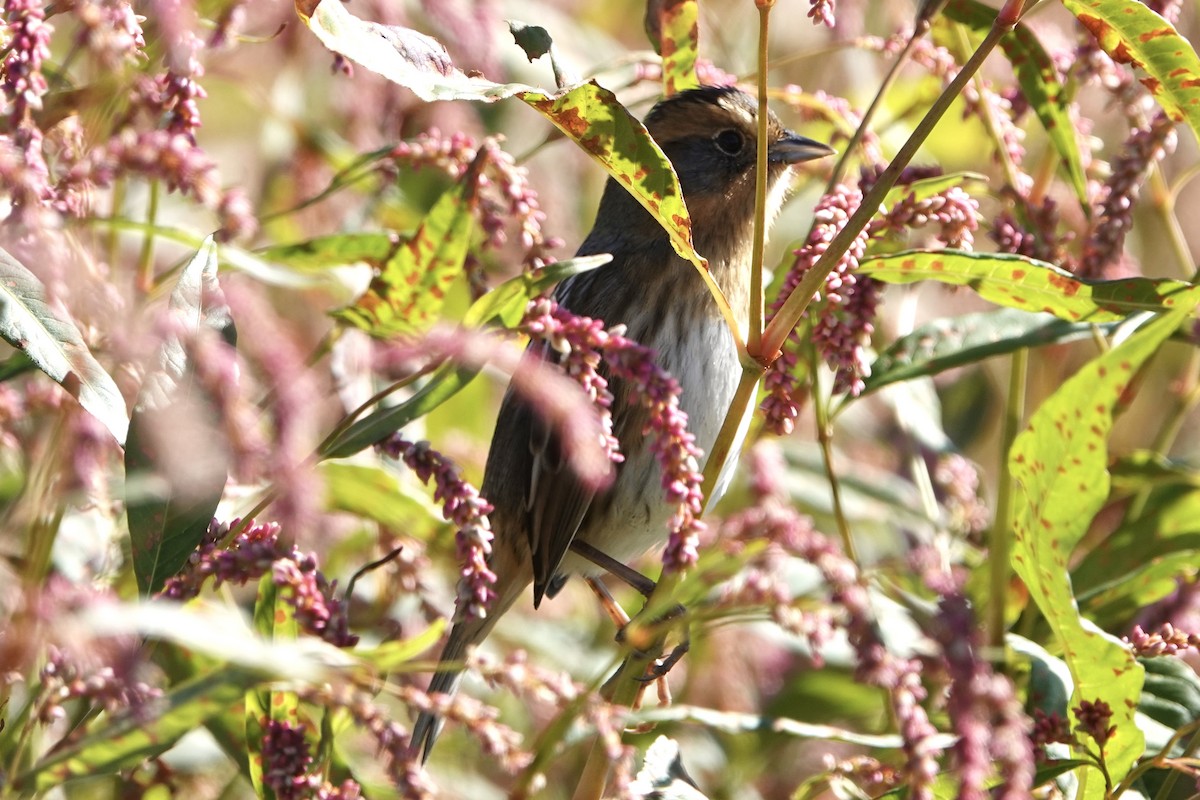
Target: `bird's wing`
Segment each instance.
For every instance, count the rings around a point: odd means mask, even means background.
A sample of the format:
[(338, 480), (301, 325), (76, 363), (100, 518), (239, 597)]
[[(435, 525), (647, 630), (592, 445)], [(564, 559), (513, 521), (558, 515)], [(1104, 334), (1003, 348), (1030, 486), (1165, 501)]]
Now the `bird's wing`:
[[(526, 499), (527, 525), (534, 580), (534, 602), (536, 607), (549, 588), (594, 497), (594, 492), (582, 485), (564, 457), (559, 439), (535, 412), (530, 421), (529, 451), (532, 457), (532, 466)], [(557, 354), (543, 343), (535, 343), (530, 347), (549, 362), (558, 360)]]

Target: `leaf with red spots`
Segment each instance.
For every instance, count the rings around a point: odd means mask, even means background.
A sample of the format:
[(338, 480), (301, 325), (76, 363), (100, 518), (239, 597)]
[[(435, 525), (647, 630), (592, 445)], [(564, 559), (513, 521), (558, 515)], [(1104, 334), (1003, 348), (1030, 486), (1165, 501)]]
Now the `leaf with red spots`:
[(1092, 282), (1084, 281), (1051, 264), (1016, 255), (945, 250), (911, 250), (863, 260), (860, 272), (886, 283), (907, 284), (927, 280), (969, 287), (983, 298), (998, 305), (1035, 312), (1046, 312), (1067, 321), (1100, 323), (1118, 321), (1135, 312), (1146, 311), (1162, 312), (1177, 308), (1188, 308), (1193, 314), (1200, 299), (1200, 287), (1180, 281), (1140, 278)]
[[(1023, 94), (1061, 158), (1077, 197), (1082, 202), (1087, 203), (1086, 178), (1079, 149), (1075, 124), (1070, 115), (1068, 98), (1053, 62), (1033, 32), (1025, 25), (1019, 24), (1000, 39), (1000, 46), (1012, 67)], [(946, 17), (966, 25), (980, 34), (986, 34), (995, 21), (996, 10), (974, 0), (952, 0), (945, 9)]]
[[(1116, 732), (1105, 748), (1106, 763), (1113, 781), (1120, 781), (1144, 750), (1144, 739), (1133, 718), (1142, 684), (1142, 670), (1124, 645), (1079, 616), (1068, 568), (1073, 551), (1108, 496), (1109, 483), (1107, 439), (1113, 423), (1113, 413), (1138, 369), (1183, 322), (1188, 311), (1180, 309), (1156, 319), (1122, 343), (1086, 365), (1040, 406), (1012, 446), (1007, 465), (1014, 479), (1012, 564), (1055, 634), (1075, 683), (1072, 707), (1082, 700), (1104, 700), (1111, 708)], [(1081, 798), (1103, 798), (1104, 785), (1093, 771), (1080, 772)]]
[(448, 290), (462, 270), (469, 248), (473, 227), (472, 209), (480, 171), (486, 158), (486, 151), (481, 151), (457, 184), (449, 189), (439, 198), (410, 239), (397, 249), (384, 265), (367, 290), (353, 305), (336, 312), (337, 316), (376, 337), (413, 336), (428, 328), (441, 313)]
[(662, 58), (663, 95), (669, 97), (679, 92), (700, 85), (694, 69), (698, 55), (698, 0), (651, 0), (646, 4), (645, 27), (653, 45)]
[(1092, 34), (1103, 49), (1117, 61), (1128, 64), (1142, 71), (1141, 81), (1173, 120), (1187, 123), (1196, 136), (1200, 138), (1200, 59), (1191, 43), (1178, 32), (1171, 23), (1142, 3), (1125, 0), (1064, 0), (1064, 5)]
[(690, 220), (673, 166), (642, 124), (627, 111), (610, 91), (590, 81), (560, 95), (549, 96), (535, 92), (524, 92), (520, 96), (578, 144), (633, 196), (665, 228), (675, 252), (697, 266), (716, 297), (722, 297), (708, 274), (706, 262), (695, 250), (692, 244)]

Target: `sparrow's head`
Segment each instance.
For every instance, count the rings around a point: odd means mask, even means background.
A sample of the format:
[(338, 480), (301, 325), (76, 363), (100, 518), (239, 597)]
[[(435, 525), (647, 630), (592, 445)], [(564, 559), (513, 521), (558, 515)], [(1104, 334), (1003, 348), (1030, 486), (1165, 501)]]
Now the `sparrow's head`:
[[(735, 87), (701, 87), (679, 93), (657, 104), (645, 119), (647, 128), (674, 165), (695, 227), (717, 224), (743, 225), (752, 220), (757, 146), (758, 104), (753, 97)], [(774, 113), (768, 109), (768, 192), (773, 202), (768, 203), (768, 218), (773, 216), (783, 198), (781, 179), (792, 165), (833, 154), (832, 148), (797, 134), (783, 126)]]

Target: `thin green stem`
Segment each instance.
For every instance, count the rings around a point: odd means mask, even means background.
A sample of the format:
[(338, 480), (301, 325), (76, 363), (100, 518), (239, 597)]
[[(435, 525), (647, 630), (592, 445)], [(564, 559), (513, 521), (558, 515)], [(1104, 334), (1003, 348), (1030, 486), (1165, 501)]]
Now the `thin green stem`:
[(813, 404), (816, 421), (816, 431), (826, 476), (830, 489), (832, 508), (846, 556), (861, 569), (861, 564), (841, 499), (840, 482), (833, 461), (832, 425), (829, 418), (828, 405), (829, 398), (824, 397), (821, 391), (818, 371), (813, 369)]
[(990, 588), (988, 610), (988, 645), (997, 653), (1003, 653), (1007, 628), (1006, 614), (1011, 568), (1013, 497), (1013, 479), (1007, 464), (1008, 454), (1021, 428), (1024, 416), (1028, 366), (1028, 349), (1019, 349), (1012, 354), (1010, 365), (1010, 376), (1001, 447), (1001, 460), (996, 505), (996, 515), (990, 532), (989, 551)]
[(1005, 33), (1009, 31), (1019, 18), (1024, 2), (1017, 0), (1007, 4), (978, 48), (952, 81), (942, 92), (844, 227), (839, 232), (816, 265), (808, 271), (764, 332), (761, 350), (765, 358), (774, 358), (831, 271), (870, 221), (904, 169), (951, 105), (957, 98)]
[(765, 237), (768, 153), (768, 144), (767, 140), (769, 116), (766, 112), (768, 102), (767, 89), (768, 38), (770, 5), (759, 5), (758, 69), (759, 73), (758, 88), (757, 143), (754, 224), (750, 270), (749, 315), (749, 328), (747, 336), (747, 351), (752, 357), (759, 358), (764, 317), (763, 280)]
[(160, 182), (156, 180), (150, 182), (150, 191), (146, 219), (147, 231), (144, 235), (138, 261), (136, 286), (141, 293), (149, 293), (153, 288), (154, 283), (153, 270), (153, 259), (155, 240), (155, 236), (152, 231), (157, 219), (160, 194)]
[(740, 381), (721, 428), (706, 461), (702, 486), (703, 497), (707, 500), (711, 495), (717, 479), (730, 453), (739, 428), (754, 398), (762, 370), (755, 364), (745, 364)]

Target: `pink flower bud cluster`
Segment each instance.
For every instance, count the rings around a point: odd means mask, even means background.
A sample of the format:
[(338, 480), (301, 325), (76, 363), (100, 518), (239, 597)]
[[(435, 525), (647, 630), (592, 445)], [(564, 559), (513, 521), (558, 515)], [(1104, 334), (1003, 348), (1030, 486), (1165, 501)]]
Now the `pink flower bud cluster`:
[(225, 546), (220, 546), (232, 527), (240, 523), (218, 523), (214, 520), (203, 540), (179, 575), (167, 579), (160, 597), (181, 601), (196, 597), (211, 577), (215, 587), (227, 582), (241, 586), (270, 572), (282, 596), (293, 608), (296, 619), (302, 629), (338, 647), (352, 647), (359, 638), (348, 630), (348, 601), (335, 599), (336, 582), (329, 582), (318, 569), (315, 555), (302, 553), (296, 548), (281, 541), (279, 525), (273, 523), (259, 524), (249, 521), (244, 530)]
[(493, 587), (497, 579), (488, 564), (493, 537), (488, 516), (494, 508), (462, 476), (461, 471), (445, 456), (433, 449), (428, 442), (410, 442), (398, 433), (379, 445), (385, 454), (404, 462), (425, 484), (433, 480), (435, 500), (442, 503), (443, 517), (457, 526), (456, 551), (461, 566), (458, 590), (459, 610), (467, 619), (484, 618), (495, 595)]
[[(1027, 798), (1033, 786), (1035, 761), (1030, 735), (1031, 727), (1008, 679), (995, 673), (979, 653), (981, 641), (968, 600), (959, 592), (942, 597), (932, 633), (941, 648), (950, 682), (947, 701), (947, 712), (958, 739), (954, 747), (960, 779), (959, 797), (965, 800), (983, 800), (993, 796), (1006, 800)], [(993, 794), (987, 783), (994, 767), (1002, 781)]]
[(1139, 657), (1153, 657), (1177, 655), (1191, 648), (1200, 649), (1200, 634), (1192, 633), (1178, 629), (1169, 622), (1162, 624), (1158, 631), (1151, 633), (1146, 632), (1141, 626), (1135, 626), (1132, 633), (1125, 640)]
[(7, 194), (23, 223), (35, 228), (44, 204), (53, 197), (49, 170), (43, 152), (44, 133), (33, 119), (33, 112), (42, 109), (42, 98), (49, 89), (42, 71), (43, 62), (50, 58), (50, 41), (53, 28), (45, 22), (45, 13), (40, 0), (5, 0), (4, 9), (8, 36), (7, 51), (0, 66), (0, 85), (5, 103), (5, 129), (11, 132), (0, 137), (0, 198)]
[(435, 128), (419, 135), (415, 140), (398, 144), (390, 153), (391, 161), (416, 169), (427, 165), (441, 170), (456, 179), (461, 178), (482, 148), (487, 160), (479, 175), (477, 211), (485, 236), (485, 248), (499, 249), (507, 242), (508, 217), (515, 217), (519, 226), (519, 242), (523, 252), (522, 261), (528, 269), (536, 269), (554, 260), (548, 252), (561, 246), (561, 240), (545, 236), (542, 226), (546, 216), (542, 209), (536, 192), (528, 182), (528, 169), (516, 164), (512, 155), (502, 149), (499, 137), (486, 137), (480, 144), (461, 130), (445, 137)]
[[(63, 650), (50, 645), (46, 663), (40, 671), (41, 691), (36, 712), (39, 721), (46, 723), (66, 718), (65, 704), (73, 700), (81, 700), (98, 705), (110, 714), (127, 713), (147, 717), (151, 715), (152, 703), (163, 694), (162, 690), (136, 678), (133, 674), (120, 674), (111, 664), (86, 669), (69, 658)], [(132, 673), (132, 658), (125, 652), (124, 659), (130, 669), (121, 671)]]
[(146, 18), (135, 13), (131, 3), (126, 0), (76, 0), (69, 9), (80, 22), (80, 28), (76, 41), (78, 47), (87, 52), (104, 68), (114, 70), (127, 63), (134, 63), (145, 48), (145, 41), (141, 24)]
[(521, 330), (533, 338), (546, 342), (568, 358), (568, 372), (590, 391), (604, 380), (597, 371), (602, 356), (613, 376), (627, 383), (631, 399), (641, 404), (648, 412), (644, 434), (649, 437), (647, 445), (660, 466), (664, 498), (677, 509), (669, 524), (670, 538), (663, 556), (664, 568), (671, 570), (685, 569), (696, 562), (696, 548), (703, 525), (699, 519), (703, 509), (702, 478), (698, 464), (703, 455), (687, 428), (687, 415), (679, 406), (679, 387), (675, 379), (655, 363), (653, 351), (625, 337), (621, 326), (606, 331), (601, 320), (576, 316), (547, 299), (530, 303)]
[[(813, 327), (811, 338), (819, 353), (835, 371), (836, 391), (848, 391), (855, 395), (863, 388), (862, 376), (870, 373), (864, 349), (873, 331), (873, 320), (879, 294), (873, 282), (855, 275), (854, 271), (865, 252), (869, 231), (863, 230), (828, 274), (824, 286), (825, 303), (817, 310), (810, 309), (805, 312)], [(770, 309), (772, 315), (777, 313), (805, 275), (820, 259), (862, 201), (862, 193), (857, 189), (840, 185), (819, 201), (814, 213), (813, 227), (805, 246), (795, 251), (795, 259), (780, 291)], [(800, 346), (799, 334), (793, 331), (784, 351), (768, 371), (764, 382), (768, 392), (762, 407), (769, 429), (780, 434), (790, 433), (799, 412), (798, 398), (803, 394), (793, 369), (798, 362), (794, 349)]]
[(1115, 277), (1106, 273), (1107, 268), (1121, 260), (1124, 242), (1133, 224), (1133, 213), (1141, 188), (1152, 168), (1176, 148), (1177, 140), (1175, 124), (1165, 111), (1159, 111), (1147, 124), (1132, 131), (1112, 165), (1112, 173), (1101, 190), (1098, 212), (1093, 219), (1076, 273), (1082, 277), (1092, 279)]
[(1076, 732), (1092, 739), (1100, 749), (1101, 755), (1106, 744), (1116, 732), (1116, 727), (1110, 724), (1113, 714), (1112, 710), (1107, 702), (1098, 699), (1094, 701), (1081, 700), (1079, 705), (1073, 709), (1077, 723)]
[(349, 778), (337, 787), (325, 780), (319, 772), (309, 773), (313, 760), (305, 727), (275, 720), (267, 720), (264, 727), (264, 734), (261, 749), (264, 785), (270, 788), (278, 800), (357, 800), (362, 797), (361, 786)]
[(1023, 206), (1025, 223), (1019, 222), (1010, 210), (1000, 211), (993, 222), (990, 235), (1000, 252), (1021, 255), (1062, 266), (1068, 264), (1069, 257), (1066, 247), (1074, 237), (1073, 232), (1060, 230), (1060, 216), (1057, 203), (1053, 198), (1047, 196), (1035, 205), (1018, 198)]
[(836, 8), (836, 0), (810, 0), (810, 8), (806, 15), (813, 21), (814, 25), (824, 25), (829, 28), (834, 28), (836, 24), (835, 14)]

